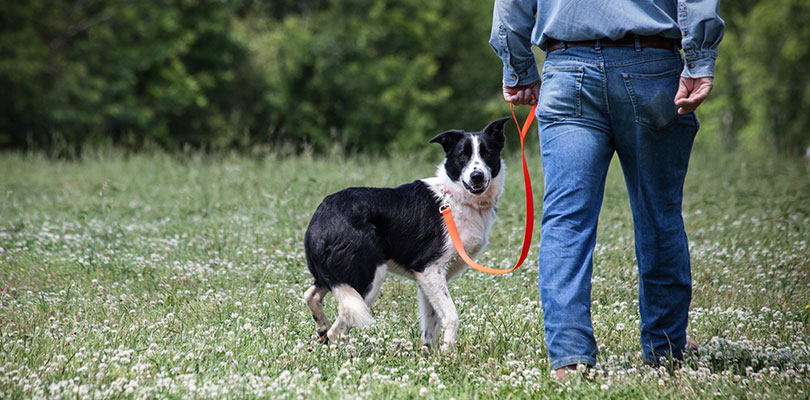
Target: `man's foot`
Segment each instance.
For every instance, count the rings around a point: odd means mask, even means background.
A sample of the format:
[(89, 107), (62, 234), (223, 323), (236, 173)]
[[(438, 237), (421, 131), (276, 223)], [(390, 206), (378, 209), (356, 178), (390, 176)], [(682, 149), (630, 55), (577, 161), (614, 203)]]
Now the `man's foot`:
[(554, 370), (555, 376), (555, 377), (559, 382), (563, 382), (567, 380), (569, 370), (570, 371), (576, 371), (576, 365), (571, 365), (563, 367)]
[(564, 382), (568, 379), (569, 375), (580, 370), (583, 376), (587, 374), (587, 370), (591, 368), (591, 366), (586, 364), (574, 364), (559, 368), (554, 370), (554, 375), (558, 382)]
[(699, 345), (697, 341), (693, 338), (687, 335), (685, 348), (684, 350), (686, 354), (691, 353), (697, 352), (699, 348)]

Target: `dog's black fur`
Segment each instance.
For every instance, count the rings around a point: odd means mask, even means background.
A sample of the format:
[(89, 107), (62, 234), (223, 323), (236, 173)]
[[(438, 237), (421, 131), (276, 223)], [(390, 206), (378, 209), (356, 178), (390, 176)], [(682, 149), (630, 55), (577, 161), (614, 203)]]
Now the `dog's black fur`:
[(420, 272), (444, 251), (444, 227), (442, 218), (438, 211), (442, 201), (423, 181), (415, 181), (395, 188), (350, 188), (326, 197), (313, 216), (305, 237), (306, 256), (309, 269), (315, 279), (314, 285), (331, 288), (342, 283), (348, 284), (364, 297), (368, 294), (376, 269), (389, 259), (408, 270)]

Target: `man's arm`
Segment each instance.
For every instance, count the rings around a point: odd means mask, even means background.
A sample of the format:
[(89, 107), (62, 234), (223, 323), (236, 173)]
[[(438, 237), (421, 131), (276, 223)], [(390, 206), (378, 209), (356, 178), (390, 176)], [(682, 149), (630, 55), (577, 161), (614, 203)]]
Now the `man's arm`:
[(490, 45), (503, 62), (503, 96), (506, 101), (516, 104), (534, 104), (539, 95), (540, 77), (534, 56), (531, 47), (531, 33), (535, 24), (536, 12), (536, 0), (496, 0), (493, 13), (493, 20), (490, 41)]
[(724, 31), (724, 23), (717, 13), (718, 7), (718, 0), (678, 0), (678, 22), (682, 35), (682, 44), (686, 62), (681, 75), (679, 89), (674, 100), (675, 104), (679, 106), (678, 113), (683, 114), (694, 111), (705, 99), (712, 89), (715, 64), (718, 53), (717, 47), (722, 39)]

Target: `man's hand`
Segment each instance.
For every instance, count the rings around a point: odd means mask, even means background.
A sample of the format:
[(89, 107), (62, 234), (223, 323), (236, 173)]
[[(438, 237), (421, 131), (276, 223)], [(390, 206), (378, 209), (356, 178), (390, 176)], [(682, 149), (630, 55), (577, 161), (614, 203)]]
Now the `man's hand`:
[(541, 79), (529, 84), (513, 86), (514, 87), (503, 86), (503, 94), (504, 100), (515, 105), (519, 105), (536, 104), (538, 99), (541, 85)]
[(674, 99), (674, 103), (679, 107), (678, 114), (685, 114), (694, 111), (706, 98), (712, 89), (713, 85), (713, 77), (691, 78), (687, 78), (681, 77), (678, 90)]

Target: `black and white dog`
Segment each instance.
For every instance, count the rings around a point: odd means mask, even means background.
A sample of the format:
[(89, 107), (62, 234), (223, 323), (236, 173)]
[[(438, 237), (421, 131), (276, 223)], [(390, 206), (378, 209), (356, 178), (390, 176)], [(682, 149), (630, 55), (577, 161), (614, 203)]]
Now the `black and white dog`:
[[(445, 331), (440, 351), (454, 350), (459, 320), (457, 312), (448, 290), (447, 281), (467, 268), (453, 246), (439, 210), (444, 203), (450, 204), (465, 249), (474, 258), (488, 242), (487, 237), (496, 215), (496, 207), (504, 185), (505, 167), (500, 155), (505, 140), (503, 130), (507, 117), (491, 122), (482, 132), (447, 131), (431, 139), (430, 143), (440, 143), (446, 154), (445, 160), (438, 166), (436, 176), (420, 180), (394, 188), (349, 188), (326, 197), (314, 213), (305, 235), (306, 259), (315, 284), (306, 291), (304, 298), (316, 323), (319, 336), (334, 342), (351, 327), (368, 325), (373, 321), (369, 309), (379, 292), (387, 270), (414, 280), (417, 284), (423, 345), (434, 348), (438, 343), (439, 322)], [(338, 304), (338, 317), (332, 325), (324, 313), (322, 299), (328, 291), (332, 292)]]

